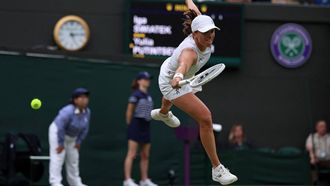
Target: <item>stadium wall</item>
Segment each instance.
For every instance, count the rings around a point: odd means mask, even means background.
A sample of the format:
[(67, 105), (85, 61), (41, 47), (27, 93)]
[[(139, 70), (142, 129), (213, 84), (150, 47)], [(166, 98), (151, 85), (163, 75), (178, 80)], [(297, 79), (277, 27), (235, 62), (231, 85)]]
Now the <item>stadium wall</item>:
[[(330, 39), (330, 9), (325, 7), (252, 4), (244, 5), (243, 60), (240, 67), (226, 70), (222, 76), (203, 87), (204, 91), (198, 94), (212, 110), (214, 122), (223, 124), (225, 130), (217, 137), (220, 148), (226, 141), (230, 126), (236, 122), (243, 122), (249, 139), (258, 147), (280, 148), (285, 146), (304, 147), (304, 142), (316, 119), (324, 118), (330, 121), (330, 115), (328, 107), (330, 103), (330, 76), (328, 72), (330, 68), (328, 43)], [(122, 164), (126, 149), (124, 115), (131, 79), (139, 70), (148, 70), (157, 78), (159, 65), (131, 65), (133, 61), (113, 63), (109, 61), (95, 62), (82, 59), (77, 60), (40, 58), (0, 55), (0, 74), (2, 85), (1, 97), (5, 98), (0, 109), (0, 136), (9, 131), (24, 131), (37, 133), (41, 136), (45, 149), (47, 149), (47, 129), (58, 109), (66, 103), (72, 89), (78, 86), (84, 86), (92, 90), (91, 106), (93, 114), (91, 132), (82, 149), (82, 173), (90, 185), (101, 185), (106, 180), (110, 180), (111, 185), (119, 185), (122, 179)], [(52, 29), (57, 20), (64, 15), (71, 14), (82, 15), (92, 27), (92, 36), (90, 46), (77, 54), (92, 54), (96, 56), (103, 54), (122, 55), (124, 29), (118, 25), (123, 25), (125, 1), (119, 0), (108, 1), (102, 0), (92, 1), (80, 1), (79, 5), (74, 1), (62, 1), (50, 2), (44, 1), (24, 2), (16, 1), (5, 1), (0, 8), (0, 21), (2, 25), (0, 32), (0, 47), (4, 49), (28, 50), (32, 51), (54, 44), (52, 37)], [(313, 49), (311, 57), (305, 65), (296, 69), (286, 69), (277, 64), (273, 58), (269, 49), (271, 35), (277, 27), (288, 22), (297, 23), (305, 27), (312, 37)], [(153, 129), (154, 145), (151, 162), (160, 166), (151, 166), (151, 176), (161, 184), (165, 184), (167, 180), (167, 172), (171, 167), (178, 171), (180, 184), (182, 180), (182, 144), (178, 144), (173, 131), (156, 122)], [(29, 101), (34, 97), (40, 97), (44, 102), (43, 108), (36, 112), (29, 109)], [(159, 106), (161, 94), (158, 90), (156, 81), (153, 81), (151, 92), (155, 99), (155, 106)], [(181, 117), (184, 125), (193, 126), (194, 122), (181, 112), (175, 110)], [(200, 177), (195, 183), (200, 183), (209, 177), (196, 171), (195, 178)], [(121, 77), (121, 83), (112, 88), (110, 79)], [(196, 160), (200, 161), (203, 150), (199, 150)], [(138, 177), (137, 166), (133, 174)], [(205, 169), (196, 168), (201, 171)]]

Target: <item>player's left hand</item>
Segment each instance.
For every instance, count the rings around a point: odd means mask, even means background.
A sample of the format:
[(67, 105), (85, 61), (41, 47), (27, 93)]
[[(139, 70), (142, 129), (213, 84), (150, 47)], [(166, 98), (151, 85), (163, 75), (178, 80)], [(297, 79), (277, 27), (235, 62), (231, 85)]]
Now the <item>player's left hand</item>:
[(80, 144), (76, 144), (75, 147), (77, 150), (80, 150), (80, 146), (82, 146)]
[(179, 85), (180, 80), (181, 82), (181, 78), (175, 78), (171, 80), (171, 84), (172, 88), (177, 89), (181, 88)]

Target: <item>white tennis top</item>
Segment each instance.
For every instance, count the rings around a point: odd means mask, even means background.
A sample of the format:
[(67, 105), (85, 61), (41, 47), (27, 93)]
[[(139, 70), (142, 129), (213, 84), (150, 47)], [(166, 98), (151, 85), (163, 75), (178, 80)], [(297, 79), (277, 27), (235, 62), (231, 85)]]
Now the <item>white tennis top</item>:
[(164, 80), (168, 80), (168, 84), (172, 78), (173, 80), (173, 77), (179, 64), (178, 60), (183, 50), (189, 48), (193, 49), (197, 54), (198, 58), (197, 59), (197, 63), (193, 65), (190, 69), (185, 75), (184, 80), (193, 76), (206, 64), (209, 59), (211, 55), (211, 49), (209, 46), (204, 52), (200, 51), (195, 42), (192, 36), (192, 34), (191, 34), (185, 38), (177, 48), (176, 48), (171, 56), (165, 60), (161, 67), (160, 76), (160, 78)]

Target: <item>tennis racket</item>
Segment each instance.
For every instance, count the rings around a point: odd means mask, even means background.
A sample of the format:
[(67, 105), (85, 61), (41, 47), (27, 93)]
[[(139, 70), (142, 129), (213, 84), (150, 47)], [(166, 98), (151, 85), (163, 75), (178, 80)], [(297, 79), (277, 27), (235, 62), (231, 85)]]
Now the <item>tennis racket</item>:
[(191, 87), (195, 88), (203, 85), (210, 81), (216, 77), (225, 69), (225, 65), (222, 63), (215, 65), (194, 76), (188, 79), (181, 80), (179, 83), (179, 85), (180, 87), (187, 84), (190, 84)]

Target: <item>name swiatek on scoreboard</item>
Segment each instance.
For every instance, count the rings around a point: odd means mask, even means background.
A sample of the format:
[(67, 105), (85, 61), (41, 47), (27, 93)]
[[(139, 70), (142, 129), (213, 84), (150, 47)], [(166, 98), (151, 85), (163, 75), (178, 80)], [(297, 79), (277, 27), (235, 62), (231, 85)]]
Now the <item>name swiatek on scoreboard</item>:
[(148, 23), (148, 19), (149, 18), (135, 15), (133, 17), (133, 42), (132, 51), (133, 55), (137, 56), (150, 55), (155, 55), (168, 56), (172, 54), (175, 48), (174, 47), (156, 46), (155, 47), (155, 43), (154, 39), (147, 37), (146, 34), (170, 35), (172, 34), (172, 26), (168, 25), (149, 25)]
[[(129, 5), (128, 23), (125, 31), (128, 31), (127, 36), (125, 39), (125, 51), (135, 57), (142, 58), (164, 57), (165, 58), (172, 55), (175, 49), (186, 36), (182, 33), (182, 20), (184, 12), (188, 10), (188, 7), (183, 2), (181, 3), (161, 1), (156, 2), (147, 0), (132, 0)], [(215, 38), (214, 45), (210, 46), (213, 54), (212, 59), (213, 63), (220, 60), (234, 64), (239, 64), (241, 56), (241, 40), (242, 34), (241, 30), (242, 20), (242, 6), (218, 4), (205, 2), (196, 4), (202, 13), (211, 17), (217, 25), (220, 25), (222, 31), (217, 33), (218, 37)]]
[[(147, 34), (168, 35), (172, 35), (172, 26), (170, 25), (149, 25), (148, 22), (148, 18), (146, 17), (134, 15), (133, 18), (133, 44), (131, 44), (132, 52), (134, 56), (155, 55), (164, 56), (168, 56), (172, 55), (172, 54), (175, 49), (175, 47), (165, 46), (155, 46), (155, 42), (154, 39), (147, 37)], [(212, 45), (212, 53), (214, 50), (214, 45)]]

